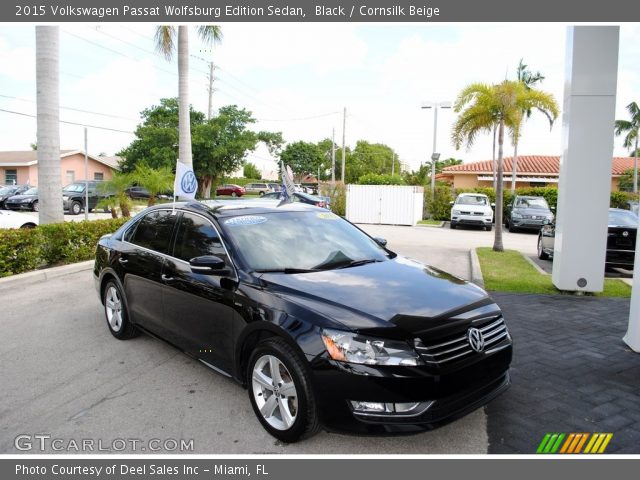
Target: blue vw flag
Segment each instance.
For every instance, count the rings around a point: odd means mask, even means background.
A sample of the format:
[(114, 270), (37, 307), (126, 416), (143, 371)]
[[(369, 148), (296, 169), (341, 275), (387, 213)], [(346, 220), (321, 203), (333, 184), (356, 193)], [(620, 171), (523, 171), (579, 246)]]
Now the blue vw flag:
[(176, 168), (176, 175), (174, 183), (174, 197), (194, 199), (197, 191), (198, 183), (192, 168), (186, 165), (178, 160)]
[(282, 185), (281, 200), (280, 205), (281, 205), (290, 201), (292, 196), (295, 192), (295, 188), (292, 177), (293, 177), (290, 167), (285, 167), (281, 160), (281, 169)]

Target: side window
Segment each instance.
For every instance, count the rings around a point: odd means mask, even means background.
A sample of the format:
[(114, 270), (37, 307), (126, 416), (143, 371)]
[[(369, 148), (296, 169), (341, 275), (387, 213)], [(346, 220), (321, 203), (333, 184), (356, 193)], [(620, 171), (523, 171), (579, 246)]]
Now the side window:
[(192, 258), (205, 255), (216, 255), (224, 258), (226, 254), (223, 246), (217, 232), (211, 223), (202, 217), (188, 213), (184, 213), (178, 229), (174, 252), (175, 257), (188, 262)]
[(168, 254), (170, 239), (176, 217), (171, 215), (170, 211), (162, 210), (157, 210), (146, 215), (138, 224), (129, 242), (148, 249), (156, 251), (161, 253)]

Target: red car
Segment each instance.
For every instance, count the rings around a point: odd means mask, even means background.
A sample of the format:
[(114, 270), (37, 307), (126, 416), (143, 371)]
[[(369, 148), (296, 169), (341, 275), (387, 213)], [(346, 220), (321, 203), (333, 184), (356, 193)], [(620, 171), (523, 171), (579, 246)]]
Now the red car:
[(245, 188), (234, 184), (224, 184), (217, 187), (216, 191), (216, 195), (229, 195), (235, 197), (239, 197), (245, 194)]

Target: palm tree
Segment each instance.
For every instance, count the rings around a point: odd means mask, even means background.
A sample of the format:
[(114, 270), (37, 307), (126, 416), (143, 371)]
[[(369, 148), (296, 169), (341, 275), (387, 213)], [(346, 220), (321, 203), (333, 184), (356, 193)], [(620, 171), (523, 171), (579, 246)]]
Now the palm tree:
[[(527, 65), (523, 63), (523, 59), (521, 59), (517, 69), (517, 81), (522, 82), (529, 91), (533, 86), (546, 78), (539, 72), (532, 73), (529, 69)], [(514, 152), (512, 162), (512, 172), (511, 193), (515, 195), (518, 153), (519, 134), (514, 140)], [(531, 108), (525, 112), (527, 120), (531, 117), (532, 112)], [(550, 127), (552, 127), (553, 121), (555, 119), (549, 118), (550, 123)]]
[(513, 140), (517, 137), (524, 112), (530, 109), (538, 109), (554, 119), (557, 115), (557, 105), (552, 95), (536, 90), (527, 90), (522, 82), (506, 80), (496, 85), (489, 85), (481, 83), (475, 83), (464, 88), (457, 98), (453, 109), (460, 114), (453, 128), (452, 137), (454, 145), (458, 148), (465, 142), (470, 149), (478, 134), (483, 132), (490, 133), (497, 125), (498, 139), (497, 179), (496, 192), (494, 251), (503, 251), (502, 230), (503, 202), (503, 150), (505, 129), (509, 131)]
[(143, 163), (137, 165), (132, 175), (136, 183), (142, 187), (146, 188), (149, 192), (148, 206), (152, 206), (156, 204), (157, 195), (160, 194), (171, 191), (173, 187), (174, 179), (174, 175), (170, 167), (162, 167), (158, 169), (154, 169)]
[(40, 224), (64, 222), (64, 218), (61, 194), (62, 188), (60, 155), (59, 114), (59, 26), (36, 26), (36, 71), (37, 93), (37, 156), (38, 162), (39, 220)]
[(633, 181), (633, 193), (638, 194), (638, 140), (640, 125), (640, 108), (636, 102), (632, 102), (626, 107), (632, 120), (615, 120), (615, 132), (616, 136), (626, 133), (623, 145), (626, 148), (631, 148), (633, 144), (635, 144), (633, 154), (634, 158)]
[(98, 204), (98, 208), (106, 208), (110, 209), (113, 218), (117, 218), (116, 203), (117, 203), (121, 211), (122, 216), (126, 218), (130, 217), (130, 213), (132, 206), (132, 202), (125, 190), (134, 184), (135, 180), (131, 173), (115, 172), (111, 179), (100, 183), (99, 188), (101, 192), (109, 196)]
[[(190, 167), (193, 167), (190, 124), (189, 101), (188, 89), (189, 71), (188, 26), (179, 26), (177, 33), (177, 51), (178, 55), (179, 93), (179, 161)], [(155, 38), (157, 50), (164, 55), (167, 60), (171, 60), (174, 54), (176, 37), (176, 26), (159, 26), (156, 30)], [(214, 25), (197, 26), (197, 32), (200, 38), (208, 45), (213, 45), (222, 39), (221, 27)]]

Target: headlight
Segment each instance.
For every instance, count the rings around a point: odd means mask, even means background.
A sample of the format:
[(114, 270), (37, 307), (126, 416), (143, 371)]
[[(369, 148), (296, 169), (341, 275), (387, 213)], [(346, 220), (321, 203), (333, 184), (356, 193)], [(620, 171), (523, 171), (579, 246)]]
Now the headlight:
[(373, 365), (393, 365), (412, 366), (423, 365), (422, 361), (415, 351), (407, 342), (369, 337), (349, 332), (324, 329), (322, 333), (322, 339), (330, 356), (334, 360), (351, 363)]
[(453, 215), (460, 215), (461, 213), (461, 211), (457, 209), (453, 209), (452, 212)]
[(521, 214), (517, 212), (513, 212), (512, 214), (512, 218), (521, 219), (523, 218), (522, 214)]
[(20, 203), (29, 203), (30, 201), (30, 199), (24, 199), (20, 200)]
[(63, 201), (68, 201), (69, 199), (69, 197), (65, 195), (63, 197)]

